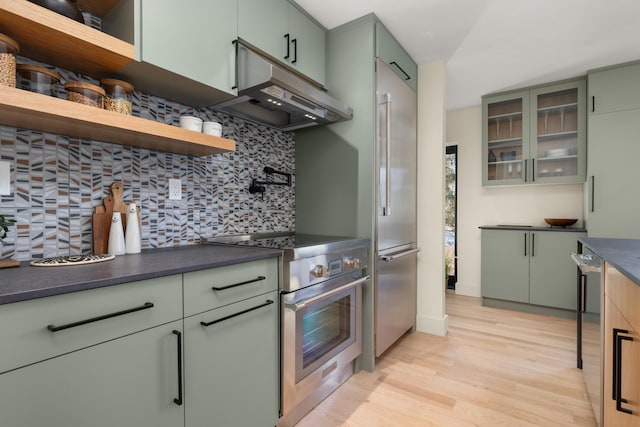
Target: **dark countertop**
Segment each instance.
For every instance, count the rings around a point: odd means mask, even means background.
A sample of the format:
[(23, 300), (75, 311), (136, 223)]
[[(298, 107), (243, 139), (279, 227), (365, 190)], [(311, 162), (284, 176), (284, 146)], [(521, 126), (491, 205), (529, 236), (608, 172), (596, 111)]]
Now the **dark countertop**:
[(49, 267), (34, 267), (25, 262), (19, 267), (0, 270), (0, 304), (4, 304), (84, 290), (177, 274), (268, 258), (281, 256), (282, 252), (278, 250), (259, 248), (215, 245), (191, 245), (173, 248), (146, 250), (141, 253), (118, 256), (113, 260), (84, 265)]
[(631, 280), (640, 286), (640, 239), (597, 238), (583, 238), (577, 240), (597, 256), (613, 266)]
[(540, 226), (518, 225), (485, 225), (479, 227), (480, 229), (501, 230), (509, 230), (542, 231), (565, 232), (587, 232), (587, 230), (583, 228), (571, 227), (562, 227)]

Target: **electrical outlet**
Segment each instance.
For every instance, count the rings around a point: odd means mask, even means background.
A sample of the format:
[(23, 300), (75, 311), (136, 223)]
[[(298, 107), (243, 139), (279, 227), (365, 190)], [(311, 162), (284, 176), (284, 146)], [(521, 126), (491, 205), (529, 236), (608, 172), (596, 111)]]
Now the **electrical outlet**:
[(10, 177), (11, 179), (10, 172), (10, 163), (6, 161), (0, 161), (0, 195), (10, 195)]
[(181, 200), (182, 196), (181, 179), (169, 179), (169, 199), (172, 200)]

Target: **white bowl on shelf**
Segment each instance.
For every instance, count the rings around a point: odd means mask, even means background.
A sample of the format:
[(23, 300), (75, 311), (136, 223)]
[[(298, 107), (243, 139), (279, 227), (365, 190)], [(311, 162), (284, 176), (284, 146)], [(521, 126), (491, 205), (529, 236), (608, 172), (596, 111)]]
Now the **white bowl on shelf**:
[(202, 132), (202, 126), (203, 120), (197, 117), (191, 116), (181, 116), (179, 120), (180, 120), (180, 128), (186, 129), (198, 132)]
[(545, 157), (560, 157), (569, 155), (569, 149), (567, 148), (555, 148), (557, 149), (552, 149), (545, 151)]

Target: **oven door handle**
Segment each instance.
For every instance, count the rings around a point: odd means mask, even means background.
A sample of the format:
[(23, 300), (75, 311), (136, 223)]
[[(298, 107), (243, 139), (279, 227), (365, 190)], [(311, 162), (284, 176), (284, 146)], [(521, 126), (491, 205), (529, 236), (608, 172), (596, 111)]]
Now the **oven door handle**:
[(284, 303), (285, 307), (294, 311), (298, 311), (314, 303), (324, 300), (333, 296), (348, 289), (359, 285), (369, 280), (370, 276), (368, 275), (348, 283), (333, 290), (308, 299), (300, 303)]
[(380, 259), (385, 262), (389, 262), (401, 257), (402, 257), (416, 253), (420, 251), (421, 250), (417, 248), (391, 255), (384, 255), (380, 256)]

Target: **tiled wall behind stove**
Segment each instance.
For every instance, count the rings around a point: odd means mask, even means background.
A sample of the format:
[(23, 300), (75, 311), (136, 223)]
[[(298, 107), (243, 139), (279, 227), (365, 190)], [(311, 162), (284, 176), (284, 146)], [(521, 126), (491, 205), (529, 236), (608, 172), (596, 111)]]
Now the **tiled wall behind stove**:
[[(150, 95), (134, 92), (133, 115), (178, 126), (180, 115), (188, 114), (220, 122), (223, 126), (223, 137), (236, 140), (236, 152), (202, 157), (192, 157), (4, 126), (0, 126), (0, 159), (11, 163), (11, 196), (0, 196), (0, 213), (17, 221), (4, 240), (1, 257), (21, 260), (92, 252), (92, 215), (95, 207), (102, 204), (112, 182), (122, 182), (124, 189), (124, 202), (135, 201), (141, 210), (142, 249), (198, 244), (200, 238), (220, 234), (293, 230), (295, 226), (295, 176), (292, 187), (270, 185), (262, 196), (249, 194), (248, 189), (252, 178), (267, 179), (262, 168), (269, 166), (281, 171), (295, 173), (294, 135), (205, 109), (197, 110)], [(62, 83), (73, 78), (98, 85), (96, 80), (20, 57), (18, 63), (31, 63), (54, 69), (62, 75)], [(178, 201), (168, 199), (168, 181), (171, 177), (182, 179), (183, 199)], [(67, 98), (61, 84), (56, 95), (61, 98)]]

